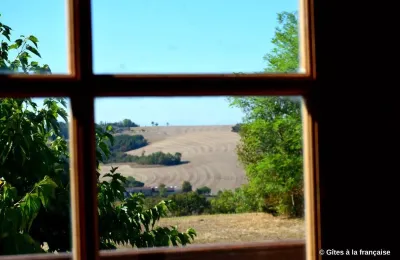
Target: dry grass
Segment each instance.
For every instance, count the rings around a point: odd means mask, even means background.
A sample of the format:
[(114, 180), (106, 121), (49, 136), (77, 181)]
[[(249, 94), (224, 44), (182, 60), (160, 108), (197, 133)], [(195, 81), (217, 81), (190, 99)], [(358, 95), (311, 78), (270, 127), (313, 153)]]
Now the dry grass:
[(182, 231), (190, 227), (194, 228), (198, 235), (195, 239), (194, 244), (220, 243), (237, 242), (252, 242), (268, 240), (297, 239), (305, 239), (305, 230), (304, 221), (300, 219), (289, 219), (281, 217), (274, 217), (269, 214), (263, 213), (244, 213), (242, 214), (234, 214), (210, 215), (169, 218), (162, 219), (159, 223), (160, 226), (164, 226), (177, 225), (179, 230)]
[[(197, 235), (192, 245), (216, 243), (259, 242), (269, 240), (305, 239), (305, 224), (303, 219), (290, 219), (282, 217), (274, 217), (269, 214), (263, 213), (244, 213), (242, 214), (201, 215), (200, 216), (178, 217), (161, 219), (158, 226), (173, 226), (177, 225), (179, 231), (184, 231), (190, 227), (195, 228)], [(127, 248), (124, 245), (119, 248)]]

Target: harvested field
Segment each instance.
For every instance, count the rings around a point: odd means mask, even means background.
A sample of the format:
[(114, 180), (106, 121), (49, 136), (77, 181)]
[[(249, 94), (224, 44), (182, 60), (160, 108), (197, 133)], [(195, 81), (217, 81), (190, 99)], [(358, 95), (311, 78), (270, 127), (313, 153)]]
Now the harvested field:
[[(142, 134), (150, 143), (148, 146), (127, 152), (128, 154), (137, 155), (141, 155), (143, 150), (147, 154), (149, 154), (160, 151), (167, 153), (181, 152), (182, 156), (182, 161), (187, 162), (180, 165), (159, 167), (117, 163), (111, 165), (119, 167), (118, 171), (126, 176), (133, 176), (139, 181), (144, 182), (146, 186), (156, 186), (163, 183), (169, 186), (180, 186), (183, 181), (190, 181), (194, 189), (204, 186), (210, 187), (213, 193), (223, 189), (233, 189), (238, 187), (247, 182), (243, 167), (239, 164), (235, 150), (240, 138), (238, 134), (231, 131), (231, 125), (223, 125), (221, 126), (171, 126), (137, 127), (123, 134)], [(102, 173), (106, 172), (110, 169), (110, 165), (102, 165)]]

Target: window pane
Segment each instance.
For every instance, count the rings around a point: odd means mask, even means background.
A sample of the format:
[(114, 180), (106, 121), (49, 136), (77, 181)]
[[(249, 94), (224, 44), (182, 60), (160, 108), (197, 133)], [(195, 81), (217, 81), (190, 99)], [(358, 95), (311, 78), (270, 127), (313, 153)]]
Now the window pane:
[[(99, 165), (99, 225), (101, 249), (124, 248), (174, 245), (169, 236), (174, 237), (172, 226), (176, 226), (178, 232), (182, 232), (183, 243), (200, 244), (295, 239), (305, 239), (302, 142), (301, 101), (300, 97), (246, 97), (238, 98), (216, 97), (175, 97), (161, 98), (148, 97), (144, 98), (97, 98), (95, 104), (97, 131), (97, 145)], [(152, 229), (151, 223), (161, 213), (165, 213)], [(197, 234), (193, 241), (187, 238), (193, 230)], [(163, 200), (167, 203), (166, 208), (159, 204)], [(111, 134), (113, 141), (106, 137), (106, 133)], [(149, 223), (149, 230), (143, 229)]]
[(67, 53), (67, 36), (66, 1), (60, 1), (47, 0), (37, 1), (24, 1), (2, 0), (0, 14), (0, 41), (2, 44), (0, 51), (0, 73), (43, 74), (43, 75), (54, 74), (68, 74)]
[(56, 99), (46, 98), (22, 99), (0, 98), (0, 236), (0, 255), (9, 255), (33, 253), (49, 253), (71, 251), (70, 191), (69, 156), (68, 143), (69, 139), (68, 128), (68, 116), (67, 109), (69, 105), (69, 99)]
[[(94, 72), (99, 74), (120, 73), (128, 73), (142, 74), (153, 73), (157, 74), (172, 73), (249, 73), (300, 72), (299, 67), (298, 12), (299, 0), (279, 0), (274, 1), (252, 0), (218, 0), (193, 1), (175, 0), (171, 1), (125, 0), (110, 1), (104, 0), (93, 0)], [(275, 47), (285, 47), (281, 50), (274, 52)]]

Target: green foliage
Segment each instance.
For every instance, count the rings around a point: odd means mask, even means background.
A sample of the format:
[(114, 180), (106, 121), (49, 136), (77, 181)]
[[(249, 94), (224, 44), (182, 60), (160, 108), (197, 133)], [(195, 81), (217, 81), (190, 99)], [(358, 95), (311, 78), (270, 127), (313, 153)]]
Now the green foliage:
[(215, 213), (219, 213), (223, 214), (234, 213), (236, 212), (236, 203), (234, 199), (234, 192), (230, 190), (224, 190), (226, 191), (222, 191), (218, 192), (218, 197), (212, 200), (211, 199), (211, 204), (212, 212)]
[(200, 195), (209, 195), (211, 193), (211, 189), (209, 187), (205, 186), (202, 187), (197, 189), (196, 188), (196, 192)]
[(144, 183), (136, 180), (134, 177), (130, 176), (129, 175), (126, 179), (124, 187), (126, 188), (137, 187), (143, 187), (144, 185)]
[(38, 242), (34, 240), (29, 232), (32, 226), (33, 221), (38, 215), (41, 207), (47, 209), (50, 203), (50, 199), (54, 198), (55, 192), (57, 185), (49, 176), (45, 176), (42, 180), (35, 184), (30, 192), (23, 195), (19, 195), (17, 189), (3, 179), (0, 182), (0, 254), (18, 254), (20, 251), (43, 252)]
[[(102, 249), (112, 249), (116, 248), (116, 244), (128, 244), (136, 248), (147, 247), (176, 245), (180, 244), (185, 245), (191, 242), (196, 234), (194, 230), (190, 228), (185, 232), (178, 232), (177, 227), (156, 227), (155, 224), (162, 217), (167, 216), (168, 210), (171, 207), (172, 201), (161, 201), (152, 208), (146, 209), (144, 205), (144, 195), (140, 193), (131, 195), (128, 199), (124, 197), (125, 188), (123, 186), (126, 180), (120, 173), (116, 173), (117, 168), (112, 168), (109, 174), (105, 174), (104, 177), (109, 177), (112, 181), (99, 181), (98, 187), (99, 221), (100, 225), (99, 230), (101, 235), (100, 241)], [(121, 202), (116, 205), (116, 200)]]
[[(172, 217), (183, 216), (198, 215), (203, 214), (207, 214), (211, 213), (211, 206), (210, 201), (206, 197), (195, 192), (189, 192), (185, 193), (172, 194), (167, 197), (167, 200), (172, 202), (171, 206), (169, 210), (168, 216)], [(164, 199), (160, 196), (158, 197), (146, 197), (145, 202), (146, 208), (154, 207), (158, 203)]]
[(240, 130), (240, 128), (242, 124), (237, 124), (232, 127), (232, 132), (237, 132), (237, 134)]
[(297, 12), (283, 12), (278, 14), (277, 20), (279, 25), (276, 29), (274, 39), (273, 37), (272, 42), (275, 46), (272, 51), (264, 56), (264, 60), (266, 61), (268, 66), (265, 70), (265, 72), (274, 72), (293, 73), (299, 71), (299, 45), (298, 16)]
[(110, 148), (111, 152), (124, 152), (140, 148), (147, 145), (148, 143), (146, 139), (141, 135), (116, 135), (118, 136), (114, 136), (114, 142), (112, 146)]
[(173, 194), (167, 197), (171, 202), (172, 200), (173, 205), (171, 209), (172, 216), (181, 216), (198, 215), (210, 212), (211, 206), (210, 202), (204, 196), (199, 194), (195, 192), (186, 192), (188, 193)]
[[(43, 108), (39, 109), (37, 104), (30, 99), (0, 98), (0, 169), (0, 255), (9, 254), (21, 254), (43, 252), (42, 246), (46, 241), (49, 248), (48, 252), (60, 252), (71, 251), (71, 243), (69, 173), (69, 154), (66, 141), (61, 129), (62, 125), (57, 121), (59, 117), (63, 118), (67, 127), (67, 114), (65, 110), (66, 103), (64, 99), (56, 98), (44, 99)], [(189, 244), (196, 234), (192, 228), (180, 233), (176, 227), (158, 227), (154, 225), (161, 217), (165, 217), (171, 205), (170, 201), (162, 201), (153, 207), (146, 210), (143, 205), (143, 195), (134, 195), (129, 198), (124, 198), (126, 179), (113, 168), (110, 173), (98, 178), (99, 224), (101, 249), (115, 248), (116, 243), (127, 243), (136, 247), (150, 247), (154, 246), (183, 245)], [(0, 34), (6, 38), (1, 40), (0, 61), (1, 72), (44, 73), (51, 73), (47, 65), (40, 67), (36, 61), (30, 61), (30, 53), (40, 57), (37, 47), (38, 40), (35, 36), (22, 37), (10, 45), (11, 28), (0, 22)], [(109, 145), (114, 139), (111, 133), (112, 127), (103, 127), (96, 124), (96, 159), (97, 167), (111, 155)], [(16, 59), (9, 60), (11, 50), (17, 50)], [(112, 179), (109, 181), (100, 180), (104, 178)]]
[[(231, 106), (241, 108), (246, 116), (239, 132), (241, 140), (237, 150), (239, 159), (245, 167), (249, 183), (248, 191), (264, 199), (264, 209), (291, 216), (303, 216), (304, 212), (302, 138), (301, 115), (301, 105), (298, 99), (287, 97), (237, 97), (230, 98)], [(268, 66), (265, 72), (295, 72), (299, 68), (297, 13), (284, 12), (278, 15), (278, 21), (280, 26), (276, 28), (275, 36), (272, 41), (275, 46), (271, 52), (265, 56)]]
[(246, 115), (246, 121), (242, 126), (240, 133), (241, 139), (237, 150), (239, 159), (245, 167), (249, 183), (250, 189), (257, 191), (272, 205), (282, 214), (297, 216), (302, 216), (303, 212), (303, 172), (301, 115), (300, 102), (294, 99), (285, 97), (257, 97), (253, 98), (233, 98), (232, 105), (242, 108)]
[(235, 213), (258, 212), (263, 211), (263, 199), (256, 194), (252, 193), (246, 185), (241, 186), (243, 187), (235, 189), (234, 191), (230, 190), (219, 191), (217, 197), (211, 200), (211, 212), (214, 214), (228, 214)]
[(129, 119), (124, 119), (124, 120), (117, 122), (108, 123), (106, 122), (101, 122), (100, 121), (99, 126), (104, 127), (111, 126), (115, 128), (125, 127), (137, 127), (141, 126), (135, 123)]
[(38, 74), (50, 74), (51, 70), (47, 64), (40, 66), (38, 62), (33, 61), (29, 63), (29, 59), (33, 56), (41, 57), (41, 56), (38, 50), (38, 40), (35, 36), (31, 35), (26, 37), (21, 34), (21, 37), (14, 40), (11, 39), (11, 34), (12, 28), (0, 22), (0, 33), (3, 37), (0, 43), (0, 73), (5, 73)]
[(135, 163), (143, 165), (163, 165), (168, 166), (177, 165), (181, 164), (181, 153), (175, 153), (175, 155), (169, 153), (157, 152), (147, 155), (142, 154), (141, 156), (130, 155), (122, 152), (116, 152), (118, 153), (111, 155), (114, 156), (107, 160), (108, 163), (113, 162), (128, 162)]
[(167, 189), (165, 184), (161, 183), (159, 186), (159, 196), (162, 197), (166, 197), (167, 195)]
[(182, 191), (185, 192), (191, 192), (192, 190), (192, 186), (190, 182), (188, 181), (184, 181), (182, 185)]

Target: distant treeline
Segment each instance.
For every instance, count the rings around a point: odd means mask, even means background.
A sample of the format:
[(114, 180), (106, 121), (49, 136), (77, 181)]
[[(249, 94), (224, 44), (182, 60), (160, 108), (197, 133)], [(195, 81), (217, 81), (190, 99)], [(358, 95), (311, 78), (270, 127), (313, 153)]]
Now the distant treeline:
[[(110, 123), (101, 121), (98, 125), (104, 128), (105, 128), (109, 125), (111, 125), (116, 133), (121, 132), (122, 129), (121, 128), (133, 127), (137, 127), (141, 126), (133, 122), (129, 119), (125, 119), (123, 120), (118, 122), (114, 122)], [(59, 122), (61, 134), (65, 139), (69, 139), (68, 124), (63, 121), (61, 121)]]
[(116, 154), (120, 152), (124, 152), (137, 149), (145, 146), (148, 145), (148, 141), (145, 139), (143, 135), (118, 135), (114, 136), (114, 142), (112, 146), (110, 141), (109, 143), (110, 149), (111, 153), (112, 153)]
[(137, 127), (141, 126), (135, 123), (129, 119), (124, 119), (124, 120), (117, 122), (105, 122), (101, 121), (99, 122), (99, 126), (106, 126), (110, 125), (114, 127)]
[(126, 163), (128, 162), (135, 163), (143, 165), (164, 165), (168, 166), (177, 165), (181, 164), (181, 153), (176, 152), (178, 153), (173, 154), (169, 153), (158, 152), (147, 155), (144, 154), (144, 152), (141, 156), (131, 155), (127, 154), (123, 152), (119, 152), (112, 154), (112, 156), (108, 159), (107, 163), (113, 163), (122, 162)]

